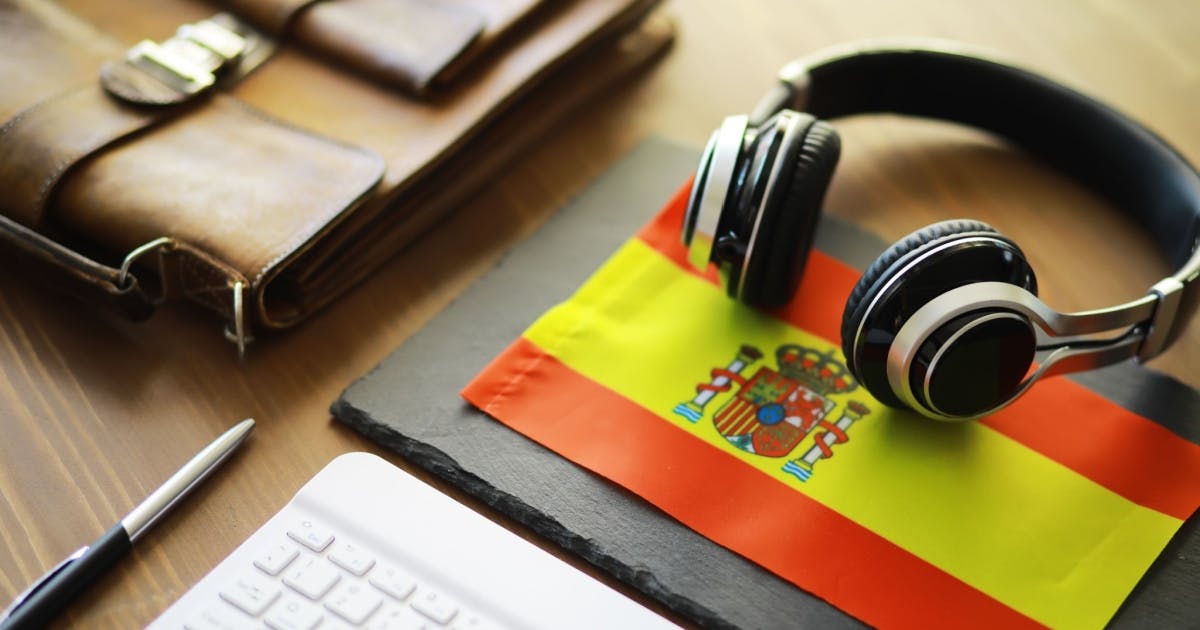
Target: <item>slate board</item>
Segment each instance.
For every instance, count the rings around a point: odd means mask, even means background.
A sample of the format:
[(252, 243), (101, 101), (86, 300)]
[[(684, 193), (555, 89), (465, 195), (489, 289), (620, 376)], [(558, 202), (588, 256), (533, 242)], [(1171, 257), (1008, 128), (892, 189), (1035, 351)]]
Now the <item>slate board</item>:
[[(335, 417), (367, 437), (453, 484), (658, 601), (685, 618), (705, 627), (860, 627), (859, 621), (687, 528), (642, 499), (577, 466), (465, 404), (457, 392), (543, 312), (566, 298), (660, 207), (695, 168), (698, 152), (654, 137), (640, 145), (526, 241), (513, 250), (433, 320), (373, 370), (352, 384), (330, 408)], [(1118, 625), (1181, 627), (1200, 624), (1200, 534), (1194, 515), (1177, 535), (1113, 620)], [(1142, 368), (1123, 364), (1076, 379), (1129, 409), (1167, 425), (1194, 442), (1200, 443), (1200, 395), (1175, 380)], [(823, 217), (816, 246), (857, 267), (866, 267), (887, 243), (837, 218)]]

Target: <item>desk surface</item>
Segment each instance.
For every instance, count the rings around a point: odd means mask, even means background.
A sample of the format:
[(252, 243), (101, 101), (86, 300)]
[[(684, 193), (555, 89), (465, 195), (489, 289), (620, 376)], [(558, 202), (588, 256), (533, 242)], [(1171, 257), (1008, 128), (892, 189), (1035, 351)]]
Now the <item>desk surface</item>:
[[(258, 341), (241, 365), (209, 316), (182, 306), (166, 308), (148, 323), (135, 325), (82, 311), (72, 302), (9, 273), (0, 278), (0, 600), (6, 602), (60, 558), (99, 535), (213, 437), (242, 417), (256, 417), (260, 426), (243, 451), (139, 543), (132, 556), (70, 609), (65, 619), (78, 624), (128, 626), (149, 622), (286, 502), (304, 482), (336, 455), (353, 450), (372, 451), (409, 470), (413, 468), (330, 418), (327, 407), (345, 387), (421, 326), (510, 246), (521, 239), (639, 140), (654, 132), (699, 146), (725, 115), (750, 109), (784, 61), (812, 49), (857, 37), (938, 36), (980, 44), (1086, 91), (1149, 124), (1194, 162), (1200, 162), (1200, 125), (1193, 108), (1200, 99), (1200, 5), (1168, 1), (955, 3), (927, 0), (899, 3), (852, 0), (793, 2), (745, 1), (689, 0), (669, 5), (680, 29), (676, 47), (652, 72), (599, 100), (555, 131), (487, 190), (334, 306), (287, 334)], [(840, 122), (845, 153), (825, 208), (892, 239), (935, 220), (969, 215), (991, 223), (1024, 246), (1037, 271), (1044, 300), (1062, 310), (1094, 308), (1133, 298), (1170, 271), (1137, 225), (1076, 185), (979, 133), (936, 123), (876, 117)], [(1194, 387), (1200, 387), (1200, 326), (1193, 326), (1178, 345), (1153, 365)], [(495, 519), (487, 508), (455, 495)]]

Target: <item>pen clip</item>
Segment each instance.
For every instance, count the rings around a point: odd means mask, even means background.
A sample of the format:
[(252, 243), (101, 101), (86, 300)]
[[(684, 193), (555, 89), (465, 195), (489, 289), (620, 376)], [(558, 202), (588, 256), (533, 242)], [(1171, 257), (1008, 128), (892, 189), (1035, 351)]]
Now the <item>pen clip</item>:
[(91, 547), (83, 546), (58, 563), (28, 588), (17, 596), (15, 600), (0, 614), (0, 623), (4, 622), (24, 604), (27, 600), (75, 561), (79, 560)]

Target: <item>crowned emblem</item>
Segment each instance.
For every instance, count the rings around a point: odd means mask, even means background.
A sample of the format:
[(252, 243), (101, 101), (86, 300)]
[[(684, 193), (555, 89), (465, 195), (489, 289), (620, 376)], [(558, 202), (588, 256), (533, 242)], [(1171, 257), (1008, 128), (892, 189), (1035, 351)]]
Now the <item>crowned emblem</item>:
[[(798, 345), (785, 344), (775, 351), (777, 370), (761, 364), (748, 378), (744, 375), (763, 355), (756, 347), (742, 346), (733, 360), (725, 367), (711, 370), (711, 381), (697, 385), (695, 397), (677, 405), (673, 411), (694, 423), (702, 418), (709, 403), (716, 397), (737, 387), (737, 391), (717, 408), (712, 417), (712, 422), (719, 433), (737, 448), (756, 455), (774, 458), (790, 458), (795, 451), (802, 454), (785, 462), (782, 469), (804, 481), (810, 479), (815, 463), (833, 456), (833, 446), (848, 441), (846, 432), (852, 424), (869, 413), (869, 408), (856, 401), (850, 401), (843, 406), (840, 416), (833, 420), (838, 405), (834, 397), (854, 390), (859, 386), (832, 352), (824, 353)], [(808, 449), (796, 449), (811, 435), (813, 444)]]

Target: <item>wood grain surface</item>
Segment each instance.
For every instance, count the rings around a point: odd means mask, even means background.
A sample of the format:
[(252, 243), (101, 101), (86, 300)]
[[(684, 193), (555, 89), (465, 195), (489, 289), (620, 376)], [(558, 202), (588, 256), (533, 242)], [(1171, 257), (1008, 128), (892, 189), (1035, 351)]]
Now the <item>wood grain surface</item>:
[[(1004, 2), (821, 0), (682, 0), (667, 5), (679, 28), (675, 48), (653, 71), (592, 103), (437, 228), (336, 304), (288, 333), (258, 340), (242, 364), (220, 334), (218, 321), (188, 306), (169, 306), (145, 324), (130, 324), (86, 309), (14, 273), (0, 274), (0, 602), (6, 602), (65, 555), (99, 536), (208, 441), (242, 417), (256, 417), (259, 428), (237, 456), (140, 542), (130, 557), (67, 610), (61, 621), (91, 627), (127, 627), (147, 624), (276, 511), (320, 468), (338, 454), (355, 450), (372, 451), (407, 469), (413, 468), (330, 419), (328, 406), (342, 390), (437, 313), (474, 278), (640, 140), (655, 133), (700, 146), (724, 116), (751, 108), (784, 62), (812, 49), (862, 37), (933, 36), (980, 44), (1106, 101), (1156, 130), (1193, 162), (1200, 161), (1200, 37), (1200, 4), (1186, 0), (1016, 0)], [(1044, 300), (1061, 310), (1095, 308), (1135, 297), (1169, 271), (1133, 218), (1120, 214), (1084, 189), (982, 133), (932, 122), (876, 116), (838, 122), (845, 152), (825, 207), (890, 239), (937, 220), (968, 216), (989, 222), (1024, 246), (1037, 271)], [(1179, 344), (1152, 365), (1200, 388), (1200, 326), (1193, 326)], [(126, 32), (93, 3), (67, 3), (107, 30)], [(459, 496), (494, 519), (498, 516)]]

